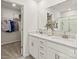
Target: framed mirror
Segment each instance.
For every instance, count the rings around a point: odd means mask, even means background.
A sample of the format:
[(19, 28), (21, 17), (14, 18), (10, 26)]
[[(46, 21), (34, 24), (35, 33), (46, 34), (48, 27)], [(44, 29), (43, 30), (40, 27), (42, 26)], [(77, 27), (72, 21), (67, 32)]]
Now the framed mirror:
[[(46, 10), (47, 10), (47, 25), (48, 25), (47, 28), (50, 27), (52, 29), (52, 31), (60, 31), (60, 32), (73, 33), (75, 34), (77, 33), (77, 8), (76, 7), (77, 5), (76, 4), (77, 4), (76, 0), (67, 0), (68, 1), (63, 2), (54, 6), (50, 6), (50, 7), (48, 7)], [(51, 24), (51, 25), (50, 24)], [(50, 25), (50, 26), (49, 26)]]

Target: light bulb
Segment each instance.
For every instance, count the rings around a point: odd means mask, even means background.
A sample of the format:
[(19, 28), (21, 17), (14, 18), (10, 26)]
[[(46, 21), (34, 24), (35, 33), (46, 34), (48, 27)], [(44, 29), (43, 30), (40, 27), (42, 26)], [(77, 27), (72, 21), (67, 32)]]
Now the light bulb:
[(13, 3), (12, 6), (15, 7), (17, 5)]

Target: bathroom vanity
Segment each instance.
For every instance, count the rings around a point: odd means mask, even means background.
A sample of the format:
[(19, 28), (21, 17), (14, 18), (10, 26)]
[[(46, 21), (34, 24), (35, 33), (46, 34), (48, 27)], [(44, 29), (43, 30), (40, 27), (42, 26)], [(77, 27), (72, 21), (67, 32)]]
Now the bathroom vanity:
[[(31, 55), (36, 59), (76, 59), (77, 55), (75, 54), (77, 54), (76, 50), (77, 52), (76, 41), (77, 25), (77, 19), (76, 15), (77, 17), (76, 11), (77, 13), (77, 8), (75, 8), (76, 6), (76, 1), (74, 0), (68, 0), (66, 1), (61, 3), (53, 6), (51, 6), (43, 10), (47, 13), (43, 14), (42, 15), (46, 16), (42, 19), (43, 21), (43, 19), (47, 21), (46, 25), (43, 25), (43, 27), (39, 26), (38, 29), (39, 31), (41, 33), (29, 33), (28, 37), (29, 39), (29, 51), (30, 55)], [(45, 33), (45, 30), (41, 31), (43, 30), (39, 30), (40, 28), (43, 29), (44, 26), (45, 28), (46, 26), (47, 30)], [(61, 32), (59, 33), (54, 33), (55, 31), (57, 32)], [(41, 17), (43, 16), (39, 17), (39, 18), (43, 18)], [(41, 19), (38, 20), (41, 21)], [(71, 3), (72, 2), (74, 3)], [(40, 11), (41, 13), (41, 10)], [(47, 19), (44, 19), (45, 18)], [(47, 35), (46, 33), (47, 32)], [(61, 34), (62, 33), (64, 34)]]
[(44, 34), (34, 33), (29, 33), (29, 51), (30, 55), (31, 55), (36, 59), (76, 59), (77, 54), (76, 56), (77, 52), (76, 54), (77, 49), (76, 44), (76, 40), (74, 39), (69, 38), (65, 38), (53, 36), (49, 36)]

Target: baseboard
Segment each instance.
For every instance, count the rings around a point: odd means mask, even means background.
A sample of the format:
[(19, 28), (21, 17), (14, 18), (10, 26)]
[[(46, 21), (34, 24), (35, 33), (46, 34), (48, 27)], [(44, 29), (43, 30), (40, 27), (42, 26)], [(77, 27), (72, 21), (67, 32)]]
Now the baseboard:
[(30, 55), (28, 52), (27, 53), (23, 53), (23, 57), (26, 57)]
[(8, 42), (1, 43), (1, 45), (4, 45), (12, 43), (19, 42), (20, 40), (16, 41)]

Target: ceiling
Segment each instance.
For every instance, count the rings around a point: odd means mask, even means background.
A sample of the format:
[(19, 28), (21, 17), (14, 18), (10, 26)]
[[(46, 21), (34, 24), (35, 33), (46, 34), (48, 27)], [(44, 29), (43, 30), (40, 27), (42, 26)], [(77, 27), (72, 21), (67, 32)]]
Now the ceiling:
[(2, 0), (1, 3), (1, 7), (5, 7), (13, 9), (21, 10), (21, 7), (23, 6), (16, 4), (16, 6), (14, 7), (11, 5), (14, 3), (4, 1)]

